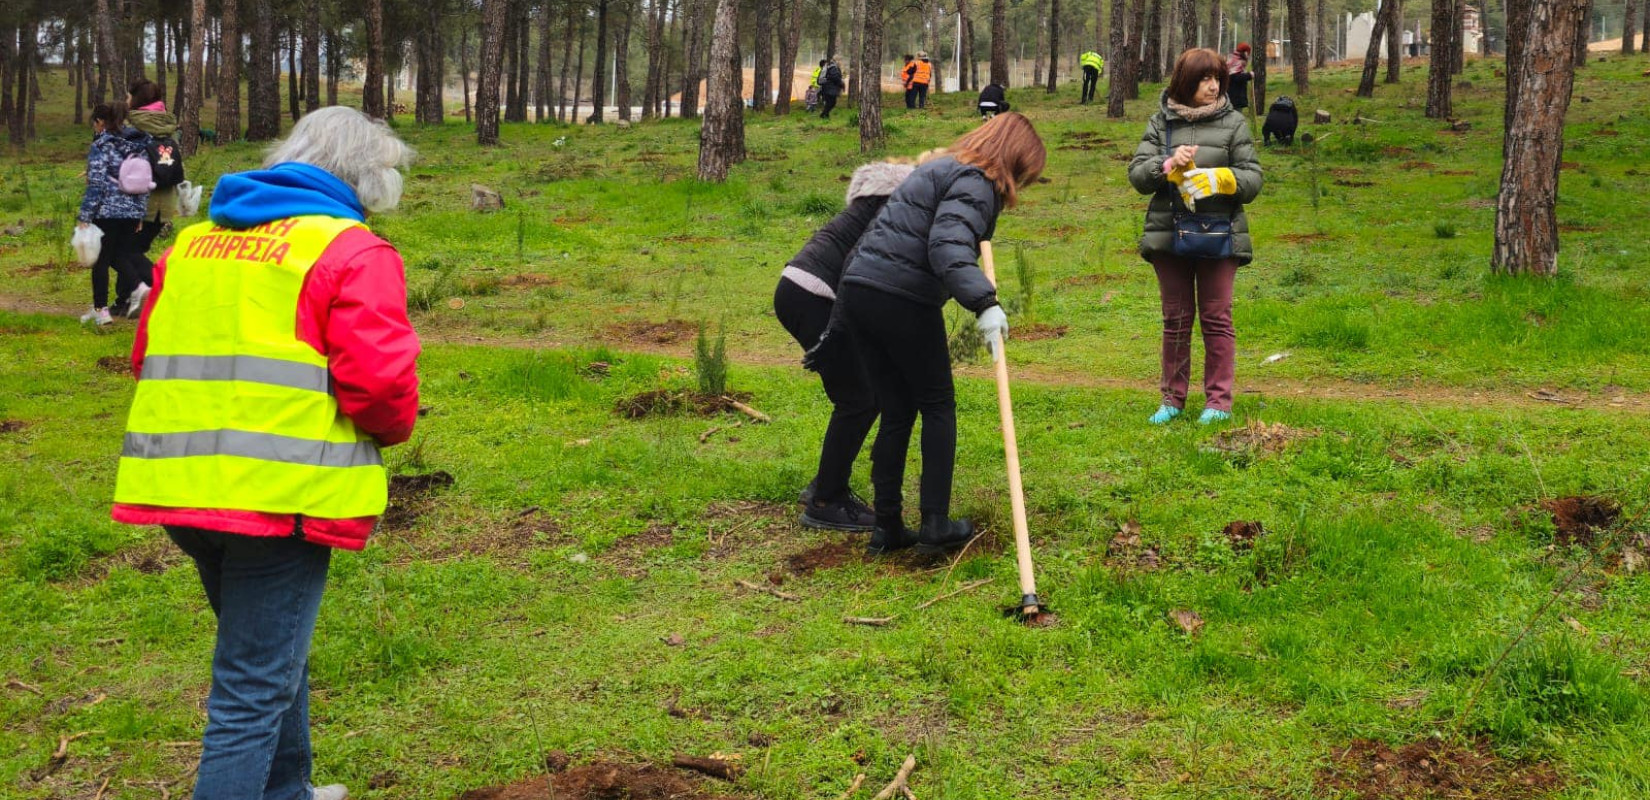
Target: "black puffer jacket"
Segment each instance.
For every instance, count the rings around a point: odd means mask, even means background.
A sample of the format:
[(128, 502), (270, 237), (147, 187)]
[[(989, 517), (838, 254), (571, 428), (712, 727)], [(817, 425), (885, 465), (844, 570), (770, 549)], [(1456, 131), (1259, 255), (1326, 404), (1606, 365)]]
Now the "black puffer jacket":
[(997, 303), (995, 290), (978, 266), (979, 241), (991, 239), (1001, 204), (993, 184), (980, 169), (947, 156), (919, 166), (895, 191), (868, 231), (863, 235), (842, 279), (843, 283), (865, 286), (926, 304), (941, 307), (949, 297), (976, 314)]
[(854, 172), (847, 191), (847, 206), (817, 231), (787, 265), (800, 269), (818, 278), (834, 291), (838, 287), (848, 258), (853, 248), (887, 202), (888, 198), (913, 171), (913, 166), (879, 162), (862, 166)]

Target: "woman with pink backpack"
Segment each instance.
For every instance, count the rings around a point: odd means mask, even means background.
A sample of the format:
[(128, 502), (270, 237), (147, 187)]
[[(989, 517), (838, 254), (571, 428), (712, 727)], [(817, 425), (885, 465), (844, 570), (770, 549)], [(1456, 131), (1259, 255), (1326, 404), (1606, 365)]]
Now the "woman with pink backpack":
[(113, 322), (108, 300), (110, 267), (120, 274), (123, 284), (135, 287), (128, 298), (116, 298), (116, 309), (140, 309), (150, 289), (151, 280), (143, 254), (145, 242), (142, 231), (149, 192), (154, 188), (151, 166), (147, 156), (148, 135), (126, 124), (126, 105), (117, 103), (97, 106), (92, 113), (91, 122), (95, 137), (88, 154), (86, 175), (87, 187), (77, 218), (79, 228), (95, 225), (102, 232), (101, 249), (92, 269), (93, 306), (80, 320), (103, 326)]

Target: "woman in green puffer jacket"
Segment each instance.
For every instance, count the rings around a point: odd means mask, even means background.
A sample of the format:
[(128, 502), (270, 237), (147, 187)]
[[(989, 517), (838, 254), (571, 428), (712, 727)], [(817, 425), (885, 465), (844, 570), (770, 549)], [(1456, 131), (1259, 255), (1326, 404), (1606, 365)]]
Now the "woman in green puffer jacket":
[[(1180, 416), (1185, 406), (1190, 374), (1192, 324), (1199, 320), (1205, 347), (1204, 378), (1206, 401), (1199, 423), (1206, 424), (1230, 420), (1235, 363), (1235, 337), (1231, 316), (1233, 285), (1238, 267), (1252, 260), (1252, 248), (1244, 207), (1259, 195), (1264, 181), (1245, 115), (1234, 109), (1226, 93), (1227, 70), (1221, 55), (1210, 49), (1191, 49), (1179, 56), (1158, 112), (1152, 116), (1129, 168), (1129, 181), (1140, 193), (1151, 195), (1139, 248), (1142, 257), (1153, 265), (1159, 281), (1164, 323), (1161, 364), (1161, 403), (1149, 421), (1160, 426)], [(1229, 243), (1216, 240), (1218, 255), (1194, 256), (1176, 253), (1177, 219), (1193, 213), (1218, 227), (1230, 221)]]

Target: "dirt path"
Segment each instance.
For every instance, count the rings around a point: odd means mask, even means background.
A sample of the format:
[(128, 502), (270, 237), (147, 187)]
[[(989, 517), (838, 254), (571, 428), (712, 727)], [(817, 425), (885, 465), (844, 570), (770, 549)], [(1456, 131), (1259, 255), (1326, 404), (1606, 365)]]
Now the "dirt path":
[[(1620, 391), (1607, 394), (1570, 389), (1555, 390), (1538, 386), (1508, 386), (1500, 391), (1436, 385), (1386, 385), (1325, 378), (1306, 381), (1296, 379), (1240, 376), (1237, 388), (1239, 395), (1351, 402), (1370, 401), (1437, 407), (1488, 408), (1507, 406), (1525, 409), (1582, 409), (1639, 415), (1650, 414), (1650, 393)], [(618, 343), (598, 335), (581, 333), (565, 336), (532, 337), (484, 335), (469, 331), (424, 327), (419, 331), (425, 343), (530, 349), (603, 346), (616, 350), (687, 359), (692, 357), (692, 343), (657, 345), (631, 341)], [(1044, 386), (1152, 392), (1156, 387), (1153, 380), (1066, 372), (1045, 367), (1013, 367), (1014, 380)], [(29, 298), (0, 295), (0, 312), (77, 316), (83, 309)], [(797, 367), (800, 359), (793, 353), (737, 350), (729, 356), (735, 363), (768, 367)], [(984, 366), (970, 365), (958, 368), (958, 374), (988, 380), (991, 374)]]

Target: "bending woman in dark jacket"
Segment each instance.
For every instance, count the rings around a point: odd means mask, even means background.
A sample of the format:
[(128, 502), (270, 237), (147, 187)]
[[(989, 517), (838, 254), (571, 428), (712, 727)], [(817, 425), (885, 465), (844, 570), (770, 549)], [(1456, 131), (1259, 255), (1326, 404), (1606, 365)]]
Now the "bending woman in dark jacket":
[[(829, 325), (843, 271), (850, 252), (887, 201), (888, 197), (913, 170), (911, 165), (875, 162), (856, 169), (847, 191), (847, 207), (816, 232), (784, 269), (773, 300), (777, 319), (806, 351), (814, 348)], [(848, 484), (852, 466), (877, 415), (876, 401), (854, 349), (841, 346), (822, 351), (809, 365), (819, 373), (834, 410), (823, 439), (816, 476), (802, 494), (804, 527), (867, 532), (873, 528), (872, 511), (853, 495)]]
[[(852, 255), (839, 294), (841, 313), (877, 398), (882, 421), (872, 450), (875, 527), (868, 549), (873, 555), (921, 544), (928, 547), (959, 547), (974, 535), (971, 523), (949, 518), (956, 440), (955, 400), (943, 308), (949, 298), (978, 315), (978, 328), (988, 344), (1007, 334), (1007, 321), (993, 287), (976, 264), (981, 241), (990, 239), (1000, 210), (1016, 205), (1018, 190), (1037, 178), (1044, 166), (1045, 149), (1029, 121), (1017, 112), (999, 115), (957, 141), (945, 156), (924, 162), (896, 190)], [(901, 491), (910, 436), (918, 413), (922, 418), (921, 528), (914, 532), (903, 525)]]
[[(1151, 195), (1140, 245), (1140, 255), (1154, 266), (1160, 285), (1163, 320), (1160, 406), (1148, 421), (1159, 426), (1179, 417), (1186, 403), (1191, 363), (1191, 335), (1194, 319), (1200, 320), (1205, 349), (1204, 375), (1205, 407), (1198, 421), (1206, 425), (1230, 419), (1235, 368), (1235, 333), (1232, 323), (1233, 286), (1237, 270), (1253, 258), (1244, 205), (1256, 199), (1264, 182), (1245, 115), (1234, 109), (1224, 91), (1229, 72), (1216, 51), (1194, 48), (1179, 56), (1158, 111), (1151, 118), (1129, 168), (1129, 181), (1140, 193)], [(1176, 219), (1194, 211), (1200, 216), (1230, 221), (1229, 253), (1220, 257), (1193, 257), (1176, 253)]]

